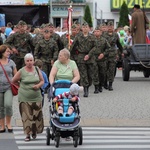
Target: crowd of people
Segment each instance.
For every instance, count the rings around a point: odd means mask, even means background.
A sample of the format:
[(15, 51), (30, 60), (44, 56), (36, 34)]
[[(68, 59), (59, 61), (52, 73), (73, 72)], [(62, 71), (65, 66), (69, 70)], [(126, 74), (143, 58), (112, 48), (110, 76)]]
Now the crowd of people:
[[(0, 62), (4, 67), (12, 82), (20, 85), (18, 97), (19, 109), (23, 124), (24, 130), (26, 136), (25, 141), (30, 141), (30, 138), (36, 138), (36, 134), (42, 132), (44, 127), (43, 120), (42, 108), (44, 101), (41, 95), (41, 89), (45, 90), (49, 84), (53, 84), (54, 80), (65, 79), (69, 80), (73, 83), (77, 83), (82, 86), (84, 90), (83, 94), (84, 98), (89, 96), (89, 87), (93, 84), (95, 88), (94, 93), (97, 94), (103, 91), (103, 88), (107, 89), (112, 92), (113, 88), (114, 77), (117, 59), (124, 56), (123, 51), (123, 47), (137, 43), (136, 39), (138, 27), (133, 18), (133, 23), (131, 27), (127, 26), (121, 27), (115, 30), (113, 22), (108, 22), (108, 24), (102, 24), (98, 26), (91, 32), (90, 27), (86, 21), (81, 24), (77, 21), (71, 26), (71, 35), (69, 35), (67, 31), (59, 32), (52, 23), (43, 24), (38, 28), (34, 28), (30, 25), (27, 25), (25, 21), (20, 20), (17, 25), (12, 26), (9, 22), (6, 27), (1, 27), (1, 38), (2, 40), (0, 48)], [(0, 66), (0, 97), (3, 101), (0, 101), (0, 125), (1, 123), (0, 133), (5, 132), (5, 123), (9, 132), (13, 131), (11, 124), (12, 108), (12, 102), (13, 96), (11, 92), (10, 86), (6, 80), (3, 71)], [(141, 9), (135, 5), (135, 12)]]

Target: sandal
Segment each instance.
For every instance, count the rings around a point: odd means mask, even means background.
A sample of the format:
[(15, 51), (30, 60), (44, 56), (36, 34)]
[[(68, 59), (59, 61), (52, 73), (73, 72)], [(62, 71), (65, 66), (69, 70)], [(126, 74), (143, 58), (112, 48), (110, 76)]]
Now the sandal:
[(32, 134), (32, 138), (35, 139), (36, 139), (37, 135), (36, 134)]
[(26, 142), (30, 141), (30, 135), (27, 135), (25, 139)]

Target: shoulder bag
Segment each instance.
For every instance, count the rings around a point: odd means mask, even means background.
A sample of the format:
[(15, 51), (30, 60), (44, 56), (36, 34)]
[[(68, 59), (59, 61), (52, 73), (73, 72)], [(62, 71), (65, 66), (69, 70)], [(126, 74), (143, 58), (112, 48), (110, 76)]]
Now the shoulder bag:
[(19, 86), (15, 84), (11, 83), (10, 79), (9, 79), (7, 74), (2, 64), (1, 65), (1, 61), (0, 64), (7, 79), (11, 87), (12, 93), (14, 96), (18, 95), (18, 92)]

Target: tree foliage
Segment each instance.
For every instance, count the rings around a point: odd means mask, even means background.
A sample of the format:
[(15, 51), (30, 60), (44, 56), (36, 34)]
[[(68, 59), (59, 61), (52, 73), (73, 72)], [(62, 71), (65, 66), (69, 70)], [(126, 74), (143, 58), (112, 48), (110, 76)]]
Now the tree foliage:
[(93, 27), (92, 18), (90, 10), (89, 5), (86, 5), (85, 8), (85, 10), (83, 19), (88, 23), (90, 27)]
[(127, 25), (129, 26), (129, 17), (128, 19), (129, 10), (125, 1), (124, 1), (120, 9), (120, 14), (118, 26), (119, 27)]

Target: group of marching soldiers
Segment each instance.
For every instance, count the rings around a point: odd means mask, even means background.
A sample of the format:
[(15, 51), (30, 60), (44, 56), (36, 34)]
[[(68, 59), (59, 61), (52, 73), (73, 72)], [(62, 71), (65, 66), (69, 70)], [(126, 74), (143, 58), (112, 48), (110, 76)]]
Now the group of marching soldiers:
[[(112, 22), (109, 22), (107, 26), (102, 25), (95, 28), (93, 32), (94, 33), (89, 33), (89, 28), (88, 23), (84, 22), (81, 27), (82, 31), (81, 33), (77, 34), (72, 44), (70, 49), (71, 55), (73, 58), (77, 56), (77, 60), (76, 60), (79, 70), (81, 78), (81, 84), (84, 88), (84, 97), (88, 97), (89, 91), (89, 86), (93, 83), (95, 87), (95, 89), (94, 93), (97, 93), (102, 92), (103, 88), (107, 89), (110, 91), (114, 90), (113, 89), (112, 85), (114, 80), (114, 76), (116, 67), (116, 63), (117, 57), (119, 57), (123, 56), (123, 49), (119, 41), (119, 37), (117, 33), (115, 32), (114, 31), (114, 26)], [(118, 52), (119, 49), (119, 54)]]
[[(96, 27), (92, 33), (88, 32), (91, 31), (87, 22), (84, 22), (81, 26), (77, 21), (72, 25), (71, 32), (71, 36), (66, 33), (60, 37), (54, 30), (54, 26), (52, 23), (42, 24), (40, 28), (40, 32), (36, 36), (32, 37), (27, 30), (27, 24), (22, 20), (17, 24), (18, 30), (16, 33), (10, 35), (7, 39), (4, 44), (9, 44), (12, 48), (12, 53), (11, 57), (15, 62), (18, 70), (24, 65), (24, 58), (25, 54), (30, 52), (34, 54), (35, 59), (41, 59), (43, 62), (43, 70), (48, 76), (52, 66), (55, 60), (57, 59), (59, 51), (64, 48), (66, 48), (70, 51), (71, 57), (77, 64), (80, 74), (80, 83), (84, 88), (84, 97), (88, 97), (89, 93), (89, 87), (93, 84), (95, 87), (94, 93), (98, 93), (103, 91), (103, 87), (111, 92), (113, 89), (112, 85), (114, 81), (114, 77), (116, 66), (116, 58), (122, 56), (123, 49), (119, 41), (118, 34), (114, 30), (114, 26), (112, 22), (109, 22), (107, 26), (103, 25)], [(68, 41), (68, 36), (70, 40)]]

